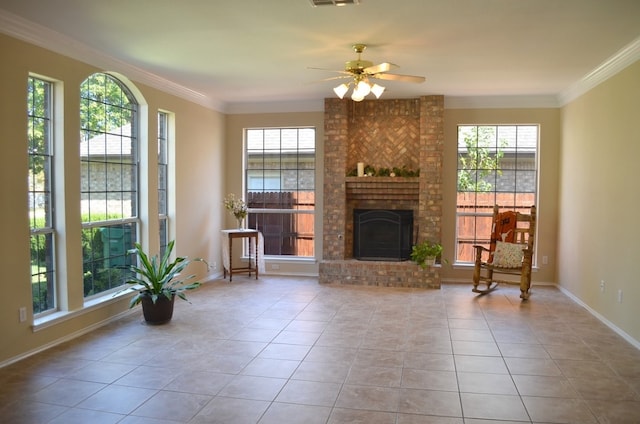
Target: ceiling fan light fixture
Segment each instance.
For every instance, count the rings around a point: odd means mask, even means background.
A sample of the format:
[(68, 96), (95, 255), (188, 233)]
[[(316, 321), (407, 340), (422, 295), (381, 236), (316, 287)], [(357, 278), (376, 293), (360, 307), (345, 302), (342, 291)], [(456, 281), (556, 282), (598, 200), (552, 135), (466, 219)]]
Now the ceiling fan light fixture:
[(363, 100), (365, 98), (356, 90), (354, 90), (352, 94), (351, 99), (356, 102), (359, 102)]
[(380, 97), (383, 93), (385, 89), (386, 88), (377, 84), (374, 84), (371, 88), (371, 92), (379, 99)]
[[(419, 76), (395, 74), (386, 72), (399, 66), (392, 63), (384, 62), (375, 65), (371, 62), (361, 58), (362, 52), (366, 49), (366, 45), (359, 43), (352, 46), (357, 55), (357, 59), (345, 62), (345, 68), (340, 71), (332, 71), (342, 73), (343, 76), (325, 79), (332, 80), (338, 78), (353, 78), (347, 83), (341, 84), (333, 89), (336, 94), (340, 99), (344, 98), (353, 83), (353, 88), (351, 99), (358, 102), (363, 100), (368, 94), (373, 93), (378, 100), (385, 91), (385, 87), (376, 83), (372, 84), (369, 79), (393, 80), (405, 82), (418, 83), (424, 83), (425, 77)], [(337, 2), (342, 0), (310, 0), (313, 1), (333, 1)], [(311, 68), (314, 69), (323, 69), (321, 68)]]
[(335, 87), (333, 90), (337, 96), (341, 99), (343, 99), (349, 88), (347, 84), (343, 83)]
[[(356, 83), (354, 80), (354, 85), (351, 97), (352, 100), (358, 102), (362, 101), (368, 94), (373, 93), (377, 98), (381, 98), (380, 97), (386, 88), (377, 84), (372, 84), (365, 80), (361, 80)], [(351, 82), (341, 84), (333, 88), (334, 93), (342, 100), (349, 90)]]
[(362, 80), (358, 82), (358, 83), (355, 90), (357, 90), (359, 94), (363, 97), (366, 97), (371, 91), (371, 87), (369, 83), (363, 80)]

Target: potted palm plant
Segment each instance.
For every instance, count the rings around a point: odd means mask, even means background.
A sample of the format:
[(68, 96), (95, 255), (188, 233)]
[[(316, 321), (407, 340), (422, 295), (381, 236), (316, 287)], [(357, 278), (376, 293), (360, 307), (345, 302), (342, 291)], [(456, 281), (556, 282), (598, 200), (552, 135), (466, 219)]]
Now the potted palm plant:
[(443, 249), (442, 245), (436, 242), (426, 240), (422, 242), (413, 245), (411, 254), (410, 255), (411, 260), (415, 262), (423, 268), (423, 269), (434, 265), (437, 257), (441, 255)]
[(179, 274), (192, 262), (204, 262), (208, 266), (207, 262), (203, 258), (190, 259), (183, 257), (177, 257), (172, 262), (170, 258), (176, 241), (172, 240), (167, 247), (161, 259), (157, 254), (151, 258), (144, 251), (139, 243), (135, 243), (135, 248), (128, 251), (129, 254), (136, 254), (139, 259), (139, 265), (130, 265), (130, 270), (136, 274), (124, 282), (133, 286), (137, 293), (131, 300), (129, 305), (130, 309), (141, 303), (145, 322), (154, 325), (163, 324), (171, 320), (173, 313), (174, 300), (176, 296), (183, 300), (188, 301), (184, 291), (196, 289), (201, 283), (197, 281), (186, 283), (195, 278), (195, 273), (184, 277)]

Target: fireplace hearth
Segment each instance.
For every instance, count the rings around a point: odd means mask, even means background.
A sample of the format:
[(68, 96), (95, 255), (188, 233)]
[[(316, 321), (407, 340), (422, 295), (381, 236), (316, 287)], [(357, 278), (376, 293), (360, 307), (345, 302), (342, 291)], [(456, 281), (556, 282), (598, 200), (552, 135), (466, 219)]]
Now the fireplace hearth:
[(409, 259), (411, 251), (413, 228), (413, 210), (360, 209), (354, 209), (354, 224), (353, 251), (355, 259), (371, 261), (404, 261)]

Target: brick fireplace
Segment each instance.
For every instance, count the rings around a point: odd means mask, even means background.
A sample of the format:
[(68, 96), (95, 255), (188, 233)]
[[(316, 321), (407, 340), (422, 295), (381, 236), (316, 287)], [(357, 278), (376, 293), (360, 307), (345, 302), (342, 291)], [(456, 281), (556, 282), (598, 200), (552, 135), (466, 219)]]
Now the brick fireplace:
[[(320, 283), (335, 283), (384, 286), (440, 288), (439, 266), (424, 270), (411, 261), (360, 261), (353, 258), (353, 209), (386, 209), (413, 210), (414, 230), (418, 241), (426, 240), (440, 241), (442, 209), (442, 158), (444, 138), (444, 96), (423, 96), (417, 99), (369, 100), (359, 102), (336, 99), (325, 99), (324, 210), (323, 256), (319, 269)], [(359, 161), (376, 168), (406, 168), (420, 171), (419, 177), (352, 177), (346, 175), (356, 167)]]

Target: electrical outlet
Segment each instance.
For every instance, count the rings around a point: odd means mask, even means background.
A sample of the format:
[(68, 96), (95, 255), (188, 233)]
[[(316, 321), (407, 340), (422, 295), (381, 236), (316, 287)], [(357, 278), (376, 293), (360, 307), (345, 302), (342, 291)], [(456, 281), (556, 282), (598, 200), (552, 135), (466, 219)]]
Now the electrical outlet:
[(600, 282), (600, 289), (601, 293), (604, 293), (605, 291), (605, 282), (606, 281), (602, 280)]
[(620, 288), (620, 290), (618, 290), (618, 303), (622, 303), (623, 296), (623, 292)]
[(547, 265), (548, 263), (548, 256), (544, 255), (543, 257), (542, 255), (542, 263), (543, 265)]
[(215, 261), (213, 261), (212, 264), (213, 271), (217, 271), (217, 262)]
[(26, 307), (20, 307), (19, 310), (19, 322), (25, 322), (27, 318), (27, 316)]
[(280, 265), (278, 264), (272, 264), (271, 267), (272, 270), (278, 270), (280, 269)]

